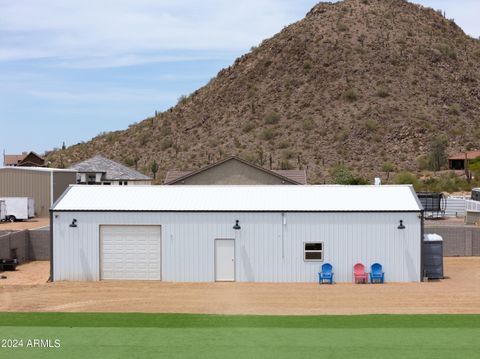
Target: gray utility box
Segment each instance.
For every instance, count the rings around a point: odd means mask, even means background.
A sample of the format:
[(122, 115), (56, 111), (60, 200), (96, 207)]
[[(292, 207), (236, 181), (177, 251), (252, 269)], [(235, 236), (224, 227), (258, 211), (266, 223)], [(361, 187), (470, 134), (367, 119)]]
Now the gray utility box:
[(440, 235), (436, 234), (425, 234), (423, 241), (423, 248), (422, 252), (423, 260), (423, 269), (424, 277), (431, 279), (444, 279), (443, 270), (443, 239)]
[(471, 199), (473, 200), (480, 201), (480, 188), (474, 188), (471, 193)]

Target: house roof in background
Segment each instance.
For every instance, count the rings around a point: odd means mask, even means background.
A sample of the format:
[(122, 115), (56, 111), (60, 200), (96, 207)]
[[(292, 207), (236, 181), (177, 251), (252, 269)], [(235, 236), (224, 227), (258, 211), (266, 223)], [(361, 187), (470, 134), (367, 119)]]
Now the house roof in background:
[(304, 185), (307, 184), (307, 178), (306, 171), (304, 170), (271, 170), (274, 172), (284, 177), (286, 177), (299, 183)]
[(167, 172), (164, 182), (165, 184), (169, 184), (171, 182), (176, 182), (177, 179), (181, 178), (190, 174), (195, 171), (191, 170), (192, 171), (184, 171), (172, 170)]
[(196, 170), (187, 170), (183, 171), (173, 170), (167, 172), (164, 184), (173, 184), (208, 170), (209, 169), (220, 165), (226, 162), (231, 160), (235, 160), (243, 163), (247, 165), (255, 168), (259, 170), (279, 178), (289, 183), (294, 184), (307, 184), (306, 174), (306, 170), (270, 170), (257, 165), (240, 158), (236, 156), (231, 156), (222, 160)]
[(23, 155), (8, 154), (4, 155), (4, 165), (9, 166), (15, 165), (19, 163), (26, 155)]
[(449, 160), (465, 160), (466, 157), (470, 160), (480, 157), (480, 151), (476, 150), (478, 151), (470, 151), (459, 153), (457, 153), (453, 155), (448, 157)]
[(44, 161), (44, 158), (33, 151), (29, 151), (31, 152), (25, 152), (21, 154), (5, 154), (4, 157), (4, 165), (7, 166), (12, 166), (20, 164), (25, 158), (32, 154), (40, 159)]
[(106, 158), (100, 155), (97, 155), (93, 157), (82, 162), (73, 165), (69, 167), (83, 173), (104, 173), (105, 175), (104, 180), (151, 180), (151, 178), (133, 169)]
[(327, 185), (308, 185), (304, 186), (292, 185), (279, 186), (275, 185), (231, 185), (219, 186), (213, 185), (191, 186), (92, 186), (73, 185), (54, 206), (55, 211), (133, 211), (146, 212), (150, 211), (181, 212), (341, 212), (419, 212), (423, 209), (411, 185), (353, 186)]

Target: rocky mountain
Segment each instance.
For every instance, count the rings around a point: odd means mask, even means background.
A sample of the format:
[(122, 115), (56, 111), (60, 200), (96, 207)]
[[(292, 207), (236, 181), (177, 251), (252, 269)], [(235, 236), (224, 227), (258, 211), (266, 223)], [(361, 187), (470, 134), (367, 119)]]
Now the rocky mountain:
[(346, 0), (335, 4), (319, 3), (302, 20), (286, 27), (279, 33), (236, 60), (234, 64), (222, 70), (208, 84), (186, 97), (181, 98), (176, 106), (121, 131), (102, 134), (85, 143), (81, 143), (50, 154), (49, 159), (54, 165), (66, 166), (98, 153), (150, 173), (150, 164), (154, 159), (159, 165), (158, 179), (169, 169), (194, 169), (233, 154), (268, 167), (271, 161), (274, 169), (307, 168), (310, 183), (328, 182), (331, 167), (341, 162), (359, 176), (372, 177), (379, 174), (384, 163), (391, 163), (399, 170), (418, 171), (421, 166), (419, 158), (425, 154), (432, 138), (441, 135), (448, 136), (450, 151), (480, 148), (480, 41), (467, 36), (455, 23), (440, 12), (401, 0)]

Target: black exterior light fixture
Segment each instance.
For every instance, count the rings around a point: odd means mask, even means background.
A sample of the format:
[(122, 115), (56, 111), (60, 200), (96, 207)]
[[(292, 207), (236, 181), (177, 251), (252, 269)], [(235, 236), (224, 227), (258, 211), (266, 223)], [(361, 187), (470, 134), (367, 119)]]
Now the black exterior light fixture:
[(406, 228), (404, 224), (403, 225), (403, 220), (400, 220), (399, 222), (399, 226), (397, 228), (402, 230)]
[(239, 220), (237, 220), (236, 219), (235, 224), (233, 227), (234, 230), (240, 230), (241, 228), (241, 226), (239, 224)]
[(75, 218), (71, 221), (73, 222), (69, 225), (69, 227), (74, 228), (78, 227), (77, 226), (77, 221)]

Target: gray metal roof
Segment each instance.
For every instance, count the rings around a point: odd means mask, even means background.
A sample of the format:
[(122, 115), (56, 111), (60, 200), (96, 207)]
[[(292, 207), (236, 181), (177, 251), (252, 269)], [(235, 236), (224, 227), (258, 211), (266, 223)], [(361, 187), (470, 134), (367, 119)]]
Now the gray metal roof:
[(82, 173), (104, 173), (103, 181), (104, 180), (151, 180), (151, 178), (133, 169), (103, 157), (104, 156), (97, 155), (82, 162), (72, 165), (70, 168)]

